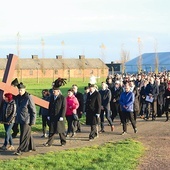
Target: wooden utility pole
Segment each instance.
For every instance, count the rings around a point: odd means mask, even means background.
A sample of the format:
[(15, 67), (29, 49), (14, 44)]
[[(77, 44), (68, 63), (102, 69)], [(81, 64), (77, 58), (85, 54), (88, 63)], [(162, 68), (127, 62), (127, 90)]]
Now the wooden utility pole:
[(154, 44), (155, 58), (155, 73), (158, 74), (159, 70), (159, 59), (157, 51), (157, 41), (156, 39)]
[[(17, 34), (17, 51), (18, 61), (16, 66), (17, 74), (18, 79), (20, 77), (20, 73), (22, 73), (21, 71), (20, 68), (21, 70), (20, 66), (21, 68), (21, 64), (20, 61), (21, 63), (20, 58), (20, 36), (21, 38), (19, 31)], [(21, 82), (22, 80), (22, 74), (21, 76)]]

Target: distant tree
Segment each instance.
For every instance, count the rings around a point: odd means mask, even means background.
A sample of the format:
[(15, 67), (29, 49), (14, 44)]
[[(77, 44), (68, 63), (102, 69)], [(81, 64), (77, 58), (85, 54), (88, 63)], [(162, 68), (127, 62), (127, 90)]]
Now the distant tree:
[(125, 65), (125, 64), (128, 60), (129, 62), (130, 56), (130, 52), (124, 49), (124, 46), (123, 48), (124, 45), (122, 45), (121, 50), (121, 60), (120, 58), (121, 62), (121, 71), (123, 75), (125, 72), (125, 68), (126, 70)]
[(138, 73), (141, 73), (142, 69), (142, 43), (140, 38), (138, 36), (138, 47), (139, 53), (138, 62), (137, 60)]

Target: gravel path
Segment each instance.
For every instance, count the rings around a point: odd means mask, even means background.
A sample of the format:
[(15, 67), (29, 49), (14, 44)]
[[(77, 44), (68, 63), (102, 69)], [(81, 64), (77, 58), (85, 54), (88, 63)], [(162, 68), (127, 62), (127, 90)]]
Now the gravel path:
[[(145, 155), (140, 159), (140, 163), (137, 169), (140, 170), (170, 170), (170, 122), (165, 122), (165, 116), (156, 119), (156, 121), (150, 121), (152, 120), (145, 121), (139, 118), (137, 121), (138, 133), (134, 134), (131, 124), (128, 125), (128, 134), (123, 136), (121, 134), (122, 130), (122, 126), (120, 124), (119, 120), (115, 120), (115, 131), (111, 132), (110, 128), (107, 122), (105, 124), (105, 133), (99, 134), (99, 138), (97, 138), (93, 141), (89, 142), (88, 138), (90, 127), (83, 125), (82, 128), (82, 132), (77, 134), (75, 138), (71, 138), (67, 139), (67, 143), (65, 147), (60, 146), (58, 135), (56, 135), (56, 139), (53, 146), (49, 147), (44, 147), (43, 145), (47, 140), (40, 137), (42, 135), (39, 133), (35, 133), (33, 134), (36, 145), (37, 146), (36, 151), (27, 153), (22, 153), (24, 154), (20, 157), (33, 155), (37, 154), (41, 154), (52, 151), (56, 151), (87, 146), (98, 145), (111, 141), (116, 142), (128, 138), (133, 138), (143, 143), (146, 149)], [(10, 159), (14, 159), (19, 156), (13, 155), (13, 151), (6, 151), (4, 152), (0, 151), (0, 160)], [(19, 142), (19, 138), (18, 137), (14, 139), (15, 147), (16, 149)], [(0, 139), (0, 147), (3, 143), (3, 139)]]

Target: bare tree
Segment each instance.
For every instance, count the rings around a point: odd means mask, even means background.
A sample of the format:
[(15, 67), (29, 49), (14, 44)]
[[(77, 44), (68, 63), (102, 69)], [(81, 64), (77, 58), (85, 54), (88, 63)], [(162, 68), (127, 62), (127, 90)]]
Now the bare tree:
[[(105, 74), (104, 70), (105, 64), (104, 65), (106, 55), (105, 57), (105, 54), (106, 46), (102, 43), (99, 47), (101, 50), (101, 59), (103, 63), (102, 65), (101, 72), (103, 75), (104, 78), (104, 72)], [(97, 71), (98, 73), (98, 68)]]
[(121, 71), (123, 75), (125, 72), (126, 67), (125, 69), (125, 63), (129, 60), (130, 56), (130, 52), (125, 50), (124, 47), (124, 45), (122, 45), (121, 50)]
[(138, 36), (138, 45), (139, 55), (137, 65), (138, 69), (138, 73), (140, 73), (142, 70), (142, 43), (140, 38)]

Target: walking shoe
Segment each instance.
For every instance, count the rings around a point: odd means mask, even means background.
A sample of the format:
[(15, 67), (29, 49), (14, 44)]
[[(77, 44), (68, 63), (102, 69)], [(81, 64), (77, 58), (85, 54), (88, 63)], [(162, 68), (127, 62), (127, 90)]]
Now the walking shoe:
[(46, 147), (49, 147), (52, 146), (47, 143), (42, 144)]
[(104, 129), (102, 129), (98, 132), (100, 133), (104, 133), (105, 132)]
[(65, 143), (61, 143), (61, 146), (65, 146), (67, 144)]
[(114, 125), (111, 126), (111, 131), (114, 131)]
[(18, 156), (22, 155), (22, 153), (19, 149), (19, 151), (14, 152), (14, 155), (18, 155)]
[(81, 131), (79, 128), (77, 131), (76, 129), (76, 133), (80, 133)]
[(137, 128), (135, 128), (134, 131), (134, 133), (137, 133)]
[(128, 133), (126, 132), (122, 132), (121, 136), (122, 135), (126, 135)]
[(46, 134), (44, 134), (40, 137), (43, 138), (47, 138), (49, 136)]
[(8, 146), (7, 150), (11, 150), (9, 151), (15, 150), (14, 146), (13, 145), (9, 145), (11, 146)]
[(7, 150), (6, 146), (2, 145), (4, 146), (0, 147), (0, 150), (5, 150), (3, 151)]
[(89, 138), (89, 141), (94, 141), (94, 138)]
[(71, 137), (75, 137), (76, 135), (75, 131), (71, 136)]

